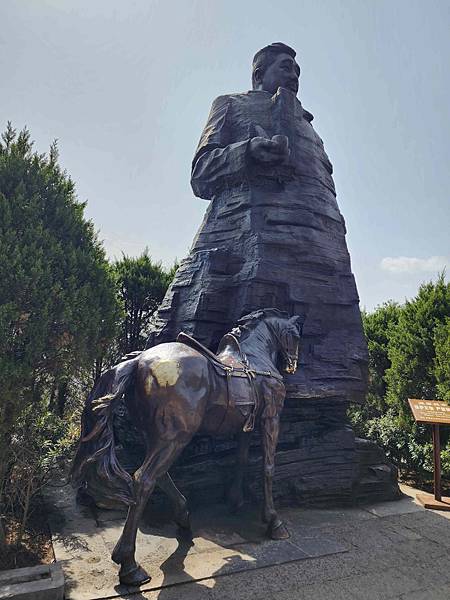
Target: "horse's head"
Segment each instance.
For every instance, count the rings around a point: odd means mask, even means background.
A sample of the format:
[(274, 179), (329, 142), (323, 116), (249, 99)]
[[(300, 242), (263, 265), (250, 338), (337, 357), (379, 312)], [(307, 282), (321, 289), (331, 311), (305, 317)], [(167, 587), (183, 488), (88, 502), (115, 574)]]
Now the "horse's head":
[[(266, 308), (257, 310), (240, 318), (237, 324), (239, 326), (231, 332), (234, 336), (238, 337), (243, 344), (247, 343), (254, 352), (257, 348), (261, 341), (265, 337), (275, 355), (278, 354), (282, 356), (284, 363), (282, 369), (286, 372), (291, 374), (295, 372), (297, 368), (299, 347), (300, 338), (302, 334), (302, 329), (305, 318), (303, 315), (296, 315), (290, 318), (286, 313), (274, 308)], [(252, 335), (259, 330), (260, 335)], [(260, 346), (261, 352), (264, 346)], [(263, 325), (262, 333), (260, 328)]]
[(281, 319), (279, 321), (279, 331), (278, 338), (280, 346), (280, 352), (282, 355), (285, 362), (284, 369), (288, 374), (292, 374), (297, 370), (298, 360), (299, 344), (302, 333), (304, 319), (304, 315), (296, 315), (291, 318)]

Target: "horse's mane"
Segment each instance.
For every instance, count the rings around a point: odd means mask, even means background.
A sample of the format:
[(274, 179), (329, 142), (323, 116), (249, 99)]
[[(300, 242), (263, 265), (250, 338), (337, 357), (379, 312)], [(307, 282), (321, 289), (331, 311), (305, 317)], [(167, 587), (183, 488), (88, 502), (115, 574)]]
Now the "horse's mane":
[(231, 332), (235, 337), (240, 338), (242, 334), (247, 333), (253, 329), (256, 325), (260, 323), (263, 318), (272, 317), (289, 318), (288, 313), (275, 308), (265, 308), (263, 309), (259, 309), (241, 317), (237, 322), (237, 325)]
[[(263, 309), (259, 309), (241, 317), (237, 322), (234, 328), (223, 336), (219, 344), (217, 353), (218, 351), (218, 354), (231, 339), (237, 340), (242, 343), (247, 337), (265, 318), (276, 317), (280, 319), (288, 319), (290, 318), (288, 313), (275, 308), (265, 308)], [(302, 335), (303, 325), (305, 319), (305, 315), (297, 315), (295, 320), (299, 329), (300, 336)]]

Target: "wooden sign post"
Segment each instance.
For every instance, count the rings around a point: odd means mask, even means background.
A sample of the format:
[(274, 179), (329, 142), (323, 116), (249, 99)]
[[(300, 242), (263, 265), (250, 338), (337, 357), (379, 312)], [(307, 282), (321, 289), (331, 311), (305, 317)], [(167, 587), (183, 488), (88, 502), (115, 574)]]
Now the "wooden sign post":
[(450, 498), (446, 497), (442, 497), (441, 484), (441, 467), (440, 444), (440, 424), (446, 424), (450, 425), (450, 407), (445, 401), (433, 400), (408, 399), (409, 404), (416, 422), (432, 424), (433, 450), (434, 474), (434, 495), (423, 493), (416, 496), (417, 500), (426, 508), (450, 511)]

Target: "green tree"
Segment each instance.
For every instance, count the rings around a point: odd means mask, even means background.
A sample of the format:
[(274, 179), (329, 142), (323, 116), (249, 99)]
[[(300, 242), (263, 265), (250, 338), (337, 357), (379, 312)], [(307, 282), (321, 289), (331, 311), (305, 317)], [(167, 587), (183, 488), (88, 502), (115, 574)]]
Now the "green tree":
[(118, 345), (118, 353), (125, 354), (134, 350), (140, 350), (144, 348), (146, 340), (146, 336), (151, 317), (161, 302), (178, 266), (177, 262), (169, 271), (164, 270), (160, 262), (153, 262), (146, 249), (140, 256), (135, 258), (126, 256), (114, 263), (113, 267), (116, 278), (118, 294), (124, 308), (124, 317), (122, 321)]
[(349, 413), (356, 433), (362, 437), (368, 437), (367, 427), (370, 422), (384, 414), (387, 408), (385, 397), (386, 389), (385, 374), (391, 363), (388, 354), (389, 341), (392, 331), (397, 325), (402, 306), (395, 302), (389, 301), (379, 306), (371, 313), (362, 310), (362, 319), (369, 352), (369, 372), (368, 389), (365, 403), (361, 405), (355, 405), (350, 408)]
[(102, 247), (96, 236), (93, 226), (84, 216), (85, 204), (77, 200), (73, 180), (59, 167), (56, 143), (52, 145), (48, 155), (33, 152), (29, 131), (25, 129), (18, 134), (9, 123), (0, 143), (0, 454), (0, 495), (4, 490), (11, 467), (11, 445), (22, 414), (35, 410), (37, 422), (44, 411), (52, 409), (59, 417), (63, 416), (70, 380), (82, 369), (89, 368), (97, 355), (101, 354), (114, 336), (120, 311), (114, 288), (114, 281)]
[[(381, 445), (393, 461), (400, 467), (421, 477), (428, 476), (432, 469), (432, 452), (429, 427), (415, 423), (407, 402), (407, 397), (450, 399), (450, 285), (445, 283), (443, 274), (434, 282), (423, 284), (415, 297), (400, 307), (389, 303), (377, 308), (373, 314), (363, 316), (369, 351), (370, 382), (366, 406), (352, 408), (350, 415), (358, 434), (371, 439)], [(442, 462), (444, 474), (450, 475), (450, 445), (448, 428), (442, 431)]]
[(434, 372), (436, 380), (436, 387), (439, 398), (448, 401), (450, 404), (450, 317), (446, 317), (445, 322), (440, 323), (435, 327), (434, 334), (435, 357), (434, 366)]
[(401, 308), (398, 303), (390, 301), (378, 306), (373, 313), (363, 313), (363, 323), (369, 351), (369, 391), (374, 403), (381, 409), (384, 404), (384, 397), (386, 390), (385, 373), (390, 368), (391, 364), (388, 354), (389, 341), (393, 330), (397, 326), (399, 318), (401, 312)]
[(397, 327), (393, 329), (390, 337), (388, 355), (392, 366), (386, 371), (387, 393), (387, 403), (396, 406), (400, 413), (410, 416), (407, 398), (424, 398), (433, 399), (439, 397), (438, 382), (436, 375), (436, 350), (435, 345), (437, 332), (445, 323), (450, 316), (450, 283), (445, 283), (443, 274), (438, 277), (436, 283), (430, 282), (421, 285), (415, 298), (406, 302), (399, 316)]

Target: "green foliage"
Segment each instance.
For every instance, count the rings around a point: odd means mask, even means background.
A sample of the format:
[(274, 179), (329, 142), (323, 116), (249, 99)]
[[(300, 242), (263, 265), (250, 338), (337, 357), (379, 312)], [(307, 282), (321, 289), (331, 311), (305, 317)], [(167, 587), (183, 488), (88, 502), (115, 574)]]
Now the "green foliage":
[(3, 483), (4, 487), (3, 495), (6, 500), (6, 511), (16, 516), (21, 524), (17, 541), (20, 542), (27, 520), (33, 509), (33, 498), (49, 480), (64, 458), (69, 456), (77, 439), (78, 429), (68, 421), (54, 414), (42, 402), (37, 406), (27, 406), (20, 415), (15, 424), (14, 433), (11, 437), (9, 451), (10, 458), (8, 474)]
[[(356, 431), (358, 435), (372, 440), (385, 450), (389, 458), (404, 472), (423, 478), (429, 477), (433, 469), (431, 434), (430, 427), (419, 425), (412, 420), (407, 422), (391, 407), (384, 412), (365, 421), (362, 417), (363, 412), (356, 410), (350, 414)], [(442, 458), (442, 473), (444, 477), (450, 477), (450, 445), (444, 443)]]
[(101, 246), (96, 238), (92, 224), (84, 219), (84, 204), (77, 201), (72, 181), (56, 164), (56, 147), (52, 146), (49, 158), (33, 153), (28, 131), (24, 130), (17, 136), (9, 124), (0, 148), (0, 279), (2, 283), (0, 291), (0, 345), (2, 357), (0, 365), (0, 378), (16, 385), (29, 387), (47, 375), (55, 377), (74, 369), (78, 365), (88, 365), (113, 336), (118, 313), (118, 305), (114, 296), (111, 275)]
[(450, 315), (450, 284), (446, 284), (442, 274), (434, 285), (431, 281), (420, 286), (417, 296), (412, 300), (405, 303), (400, 314), (397, 327), (393, 329), (390, 337), (388, 355), (392, 365), (386, 372), (385, 378), (387, 383), (387, 403), (396, 406), (399, 411), (409, 415), (409, 408), (407, 404), (407, 398), (427, 398), (432, 399), (438, 397), (436, 373), (436, 357), (435, 342), (436, 330), (442, 326)]
[(349, 410), (349, 415), (351, 419), (356, 433), (362, 437), (368, 437), (368, 423), (381, 417), (388, 408), (385, 399), (386, 387), (385, 374), (391, 363), (388, 354), (389, 339), (393, 329), (397, 326), (401, 308), (397, 303), (390, 301), (378, 306), (373, 313), (362, 312), (362, 318), (364, 330), (368, 345), (369, 355), (369, 372), (368, 391), (365, 404), (352, 406)]
[(450, 403), (450, 317), (446, 317), (445, 321), (436, 325), (434, 332), (434, 345), (435, 349), (434, 372), (436, 380), (436, 387), (439, 397)]
[(160, 262), (153, 262), (146, 249), (141, 256), (134, 258), (125, 256), (120, 260), (115, 262), (113, 266), (119, 298), (123, 304), (125, 313), (121, 325), (118, 350), (120, 354), (125, 354), (131, 351), (143, 349), (145, 345), (149, 323), (152, 316), (164, 297), (166, 290), (178, 267), (176, 262), (168, 272), (163, 269)]
[(400, 306), (396, 303), (392, 302), (387, 302), (380, 306), (372, 313), (363, 313), (363, 325), (368, 344), (369, 356), (369, 392), (373, 398), (373, 402), (377, 404), (379, 409), (384, 408), (384, 396), (386, 392), (385, 372), (390, 368), (391, 362), (388, 353), (388, 346), (390, 337), (394, 328), (397, 326), (401, 310)]
[[(49, 409), (63, 416), (68, 389), (74, 377), (91, 365), (110, 343), (115, 334), (120, 308), (115, 294), (113, 276), (92, 225), (84, 216), (85, 204), (77, 200), (73, 180), (59, 167), (56, 143), (52, 145), (48, 156), (33, 151), (29, 132), (25, 129), (18, 134), (9, 123), (0, 143), (0, 430), (0, 491), (4, 490), (6, 478), (11, 475), (15, 460), (12, 451), (16, 439), (26, 439), (26, 434), (19, 434), (23, 429), (23, 423), (38, 424)], [(39, 443), (41, 458), (48, 456), (46, 445)], [(34, 425), (31, 434), (38, 435)]]
[[(450, 401), (450, 286), (441, 274), (435, 283), (430, 282), (420, 286), (417, 296), (402, 306), (392, 303), (387, 303), (379, 307), (371, 314), (363, 314), (363, 321), (369, 349), (369, 388), (366, 405), (351, 408), (350, 417), (358, 435), (371, 439), (383, 447), (389, 456), (399, 467), (422, 477), (429, 476), (432, 470), (432, 449), (430, 428), (415, 423), (407, 402), (407, 398), (445, 399)], [(441, 437), (442, 447), (442, 465), (444, 475), (450, 476), (450, 451), (449, 428), (443, 428)]]

